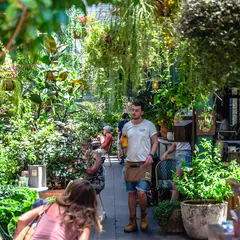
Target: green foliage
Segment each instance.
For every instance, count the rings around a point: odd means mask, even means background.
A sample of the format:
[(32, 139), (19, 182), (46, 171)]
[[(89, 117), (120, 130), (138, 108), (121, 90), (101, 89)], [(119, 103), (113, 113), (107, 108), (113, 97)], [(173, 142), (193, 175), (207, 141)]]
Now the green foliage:
[(80, 102), (80, 111), (77, 113), (73, 115), (74, 120), (77, 124), (77, 131), (79, 135), (86, 137), (97, 137), (98, 133), (102, 133), (104, 124), (103, 121), (103, 105), (98, 103), (84, 102)]
[[(67, 23), (68, 19), (64, 10), (74, 5), (81, 8), (85, 13), (86, 9), (85, 4), (90, 5), (97, 4), (101, 2), (106, 3), (111, 3), (115, 4), (116, 0), (89, 0), (85, 1), (81, 0), (66, 1), (62, 0), (47, 0), (43, 1), (29, 0), (24, 0), (20, 2), (17, 0), (8, 1), (4, 0), (0, 2), (0, 24), (1, 40), (8, 49), (0, 48), (0, 60), (4, 55), (5, 50), (10, 50), (12, 56), (16, 57), (16, 49), (19, 48), (23, 52), (27, 52), (26, 50), (31, 48), (31, 55), (35, 57), (41, 44), (42, 33), (46, 33), (50, 34), (57, 31), (62, 23)], [(140, 0), (134, 0), (135, 5)]]
[[(21, 118), (16, 118), (12, 117), (10, 121), (11, 125), (11, 131), (6, 131), (6, 126), (2, 124), (0, 131), (0, 183), (3, 184), (15, 183), (17, 180), (17, 176), (22, 170), (26, 170), (29, 164), (42, 164), (47, 165), (48, 186), (54, 187), (57, 181), (62, 187), (65, 187), (67, 182), (77, 177), (75, 176), (81, 177), (87, 166), (83, 161), (79, 161), (82, 155), (82, 140), (87, 137), (89, 138), (97, 136), (100, 131), (102, 134), (103, 124), (103, 116), (98, 107), (91, 103), (87, 102), (81, 102), (81, 111), (74, 114), (73, 117), (74, 121), (69, 119), (65, 122), (54, 121), (50, 118), (46, 120), (42, 119), (34, 120), (31, 114), (31, 110), (27, 106), (31, 100), (24, 99), (24, 113)], [(76, 171), (69, 171), (72, 167)]]
[(233, 195), (230, 184), (226, 183), (226, 179), (231, 178), (236, 178), (239, 182), (240, 172), (240, 168), (236, 161), (232, 161), (229, 163), (222, 162), (222, 158), (220, 152), (220, 150), (212, 145), (211, 141), (203, 140), (200, 144), (204, 151), (199, 150), (197, 145), (195, 155), (192, 160), (192, 168), (183, 167), (183, 176), (180, 180), (175, 173), (174, 179), (177, 185), (177, 189), (189, 199), (197, 200), (202, 199), (212, 199), (221, 202)]
[(4, 184), (2, 185), (9, 184), (15, 184), (16, 182), (16, 174), (18, 173), (19, 169), (19, 165), (15, 160), (14, 158), (10, 158), (10, 156), (9, 156), (12, 150), (10, 147), (6, 147), (4, 144), (0, 143), (0, 184)]
[(112, 127), (112, 129), (116, 129), (120, 120), (121, 120), (121, 115), (123, 114), (119, 113), (108, 113), (104, 115), (104, 120), (105, 124), (106, 124)]
[(4, 64), (0, 65), (0, 104), (1, 108), (5, 113), (9, 115), (18, 114), (20, 113), (20, 109), (22, 97), (22, 86), (20, 81), (18, 80), (17, 75), (17, 71), (16, 67), (14, 63), (11, 59), (9, 54), (7, 54), (6, 57)]
[(8, 228), (8, 235), (13, 236), (16, 227), (17, 221), (19, 216), (28, 211), (31, 209), (32, 205), (39, 197), (37, 192), (24, 187), (9, 186), (1, 186), (0, 184), (0, 219), (1, 225), (6, 231)]
[(157, 78), (166, 79), (170, 74), (171, 65), (175, 62), (173, 50), (174, 42), (172, 41), (174, 33), (173, 22), (169, 19), (155, 19), (155, 6), (153, 1), (139, 1), (139, 4), (135, 5), (130, 1), (120, 1), (112, 12), (113, 16), (111, 20), (104, 23), (96, 22), (92, 27), (92, 31), (86, 38), (86, 58), (85, 73), (86, 77), (94, 76), (95, 82), (100, 87), (94, 90), (101, 98), (105, 97), (112, 109), (122, 109), (123, 96), (132, 97), (137, 95), (139, 91), (146, 88), (146, 83), (149, 79), (154, 80)]
[(46, 198), (46, 200), (50, 203), (55, 202), (56, 198), (56, 196), (54, 196)]
[(192, 59), (194, 63), (189, 66), (198, 77), (204, 85), (209, 85), (212, 89), (225, 87), (225, 83), (230, 84), (236, 84), (235, 80), (239, 78), (238, 74), (239, 70), (240, 54), (239, 50), (240, 46), (239, 40), (240, 36), (239, 24), (240, 12), (240, 2), (235, 0), (224, 0), (218, 1), (210, 0), (191, 0), (193, 1), (188, 1), (179, 20), (178, 29), (181, 35), (181, 46), (183, 49), (185, 57), (180, 61), (185, 62)]
[(205, 92), (205, 94), (201, 93), (201, 87), (189, 86), (187, 81), (179, 78), (179, 81), (175, 83), (171, 80), (166, 83), (161, 84), (158, 90), (155, 90), (154, 101), (156, 119), (157, 119), (159, 124), (168, 127), (168, 129), (172, 129), (174, 122), (174, 117), (178, 112), (180, 116), (188, 108), (196, 108), (205, 104), (208, 99), (210, 93)]
[[(165, 231), (165, 228), (167, 225), (169, 218), (174, 210), (179, 210), (181, 209), (180, 202), (178, 201), (161, 201), (155, 208), (155, 218), (158, 222), (161, 228), (161, 230)], [(181, 211), (179, 211), (180, 216), (181, 218)]]

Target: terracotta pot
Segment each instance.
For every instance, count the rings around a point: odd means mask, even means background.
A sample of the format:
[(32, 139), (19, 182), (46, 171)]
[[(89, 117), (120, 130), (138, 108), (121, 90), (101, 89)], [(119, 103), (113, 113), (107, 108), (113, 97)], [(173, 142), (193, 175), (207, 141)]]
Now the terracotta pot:
[(167, 140), (167, 138), (168, 128), (166, 126), (162, 125), (161, 128), (161, 130), (160, 131), (163, 138), (163, 139)]

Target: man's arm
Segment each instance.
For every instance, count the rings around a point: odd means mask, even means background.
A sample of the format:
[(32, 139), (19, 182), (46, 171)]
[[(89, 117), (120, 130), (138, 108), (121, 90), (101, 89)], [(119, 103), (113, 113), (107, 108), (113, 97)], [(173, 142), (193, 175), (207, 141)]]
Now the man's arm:
[(153, 157), (150, 155), (154, 155), (156, 153), (158, 146), (158, 140), (157, 133), (155, 134), (151, 137), (152, 143), (152, 147), (150, 152), (146, 159), (145, 164), (152, 164), (153, 162)]
[(166, 160), (168, 155), (168, 154), (173, 153), (176, 149), (176, 145), (174, 142), (169, 148), (162, 156), (162, 160)]

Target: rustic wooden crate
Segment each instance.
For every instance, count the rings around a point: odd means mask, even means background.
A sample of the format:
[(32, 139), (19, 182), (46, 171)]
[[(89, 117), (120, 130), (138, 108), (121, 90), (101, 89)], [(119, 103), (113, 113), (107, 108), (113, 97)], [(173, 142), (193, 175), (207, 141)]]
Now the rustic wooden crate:
[(174, 128), (174, 141), (185, 142), (191, 142), (192, 132), (192, 120), (184, 120), (177, 123), (175, 123)]

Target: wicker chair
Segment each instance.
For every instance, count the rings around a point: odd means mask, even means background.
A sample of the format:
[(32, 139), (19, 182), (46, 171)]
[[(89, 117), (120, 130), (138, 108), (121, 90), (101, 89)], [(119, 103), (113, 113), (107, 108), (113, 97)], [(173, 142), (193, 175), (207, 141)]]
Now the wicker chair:
[(158, 191), (158, 201), (160, 198), (160, 201), (163, 194), (164, 193), (171, 190), (172, 188), (172, 184), (173, 174), (176, 170), (176, 162), (175, 158), (169, 158), (166, 160), (162, 160), (157, 164), (155, 169), (156, 183), (156, 187)]

